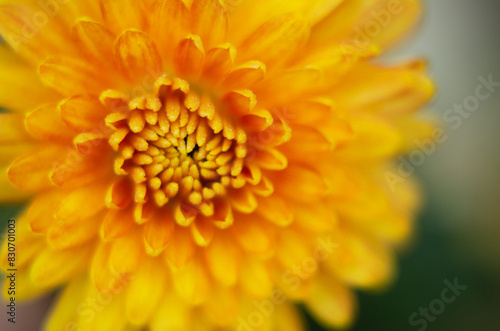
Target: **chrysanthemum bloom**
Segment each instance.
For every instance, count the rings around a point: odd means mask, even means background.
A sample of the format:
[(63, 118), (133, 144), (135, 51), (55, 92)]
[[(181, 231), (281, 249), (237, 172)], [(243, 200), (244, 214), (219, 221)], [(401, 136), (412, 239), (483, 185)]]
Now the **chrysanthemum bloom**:
[[(393, 171), (396, 156), (412, 148), (413, 140), (428, 132), (413, 115), (433, 94), (421, 60), (393, 66), (377, 64), (373, 59), (412, 26), (420, 11), (419, 0), (226, 1), (212, 0), (100, 0), (48, 1), (11, 0), (0, 6), (0, 31), (8, 46), (2, 46), (0, 56), (0, 105), (9, 111), (0, 115), (1, 201), (31, 201), (17, 222), (16, 236), (17, 300), (26, 299), (63, 287), (48, 320), (46, 330), (303, 330), (295, 304), (301, 303), (326, 326), (343, 327), (350, 324), (356, 311), (352, 290), (385, 286), (394, 274), (393, 250), (407, 240), (419, 198), (412, 182)], [(6, 243), (2, 248), (2, 266), (8, 268)]]

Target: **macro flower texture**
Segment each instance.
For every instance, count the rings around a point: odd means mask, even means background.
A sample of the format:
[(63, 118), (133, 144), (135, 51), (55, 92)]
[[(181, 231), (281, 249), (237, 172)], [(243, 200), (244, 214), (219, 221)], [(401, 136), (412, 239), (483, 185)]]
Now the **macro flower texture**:
[[(17, 298), (20, 302), (59, 290), (43, 329), (52, 331), (85, 330), (219, 331), (224, 330), (306, 330), (299, 305), (327, 328), (349, 328), (357, 314), (355, 291), (387, 287), (395, 275), (395, 252), (409, 241), (420, 199), (417, 185), (411, 179), (397, 176), (397, 157), (414, 148), (415, 140), (430, 133), (428, 122), (414, 114), (433, 96), (433, 86), (422, 59), (390, 65), (377, 58), (414, 27), (422, 11), (419, 0), (89, 0), (2, 0), (0, 8), (0, 106), (0, 200), (3, 204), (26, 202), (26, 208), (16, 219)], [(9, 268), (7, 241), (3, 242), (1, 259), (3, 271)], [(5, 298), (9, 284), (4, 282)]]

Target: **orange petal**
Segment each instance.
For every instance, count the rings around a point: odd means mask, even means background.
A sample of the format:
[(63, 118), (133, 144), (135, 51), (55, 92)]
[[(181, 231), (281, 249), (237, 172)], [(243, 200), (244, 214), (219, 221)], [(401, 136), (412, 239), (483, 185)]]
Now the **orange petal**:
[(328, 191), (328, 187), (327, 183), (320, 173), (311, 168), (299, 165), (292, 165), (280, 172), (276, 179), (276, 189), (283, 194), (293, 199), (308, 200), (315, 200), (320, 197), (325, 195)]
[[(132, 30), (127, 30), (120, 35), (115, 43), (115, 60), (118, 66), (129, 80), (134, 83), (143, 83), (146, 78), (155, 79), (160, 75), (162, 64), (161, 57), (155, 44), (149, 36), (143, 32)], [(154, 86), (150, 86), (151, 90)]]
[(101, 216), (96, 216), (89, 219), (85, 219), (78, 222), (70, 222), (58, 220), (53, 221), (48, 230), (47, 235), (47, 240), (50, 246), (56, 249), (68, 249), (86, 244), (98, 236), (98, 231), (101, 220)]
[(226, 36), (228, 25), (228, 19), (226, 10), (219, 0), (194, 0), (191, 7), (192, 19), (192, 29), (195, 34), (199, 35), (208, 49), (209, 49), (222, 43), (226, 40)]
[(110, 27), (113, 32), (118, 33), (126, 29), (135, 28), (142, 29), (145, 22), (141, 8), (142, 7), (132, 0), (100, 0), (100, 5), (102, 16), (108, 27)]
[(73, 36), (80, 44), (80, 49), (84, 52), (93, 60), (106, 63), (112, 59), (113, 51), (112, 47), (114, 40), (114, 36), (106, 27), (99, 23), (86, 19), (79, 19), (73, 27)]
[(109, 259), (109, 265), (114, 272), (118, 274), (132, 274), (136, 272), (139, 264), (144, 257), (144, 252), (142, 238), (138, 233), (130, 233), (125, 236), (116, 239), (112, 243)]
[(91, 155), (96, 157), (105, 154), (110, 148), (110, 147), (106, 140), (104, 135), (100, 133), (85, 132), (78, 135), (74, 138), (73, 142), (76, 149), (80, 154), (87, 156)]
[[(128, 283), (131, 276), (124, 272), (120, 273), (120, 269), (112, 270), (110, 264), (111, 245), (102, 243), (97, 246), (97, 248), (94, 253), (93, 258), (90, 264), (90, 279), (98, 291), (102, 292), (106, 292), (115, 290), (117, 281), (118, 282), (125, 287)], [(135, 255), (129, 255), (132, 257)]]
[(174, 62), (176, 71), (181, 78), (196, 78), (200, 76), (204, 67), (205, 55), (203, 44), (199, 36), (195, 35), (190, 35), (182, 40), (181, 40), (175, 52)]
[(85, 158), (74, 151), (68, 153), (63, 162), (56, 163), (50, 174), (51, 181), (56, 185), (63, 188), (75, 188), (95, 182), (110, 174), (109, 170), (102, 166), (101, 160), (97, 160), (92, 158)]
[(234, 236), (239, 244), (245, 251), (257, 253), (268, 253), (273, 246), (274, 238), (273, 229), (272, 231), (271, 225), (260, 218), (252, 215), (243, 215), (237, 214), (238, 220), (231, 229)]
[(134, 224), (133, 211), (131, 207), (123, 209), (115, 210), (109, 210), (103, 220), (100, 232), (101, 236), (105, 241), (109, 241), (120, 237), (124, 235), (131, 229), (133, 224)]
[[(7, 43), (11, 46), (13, 50), (31, 63), (36, 66), (42, 60), (50, 55), (69, 51), (65, 46), (70, 38), (65, 27), (60, 20), (50, 20), (47, 16), (47, 20), (42, 28), (36, 26), (36, 19), (40, 17), (40, 13), (45, 14), (39, 7), (25, 3), (21, 5), (5, 5), (5, 1), (2, 1), (0, 9), (0, 33)], [(43, 33), (40, 32), (43, 28)]]
[(288, 165), (288, 161), (285, 155), (276, 149), (272, 148), (266, 149), (258, 150), (256, 156), (256, 161), (257, 165), (263, 169), (274, 170), (281, 170), (285, 169)]
[(131, 184), (128, 179), (121, 178), (115, 182), (111, 185), (107, 192), (106, 199), (106, 204), (108, 208), (113, 208), (120, 209), (125, 208), (129, 205), (132, 200), (133, 193)]
[(26, 128), (36, 139), (63, 142), (67, 142), (76, 134), (65, 124), (61, 118), (61, 115), (56, 105), (44, 105), (27, 114), (26, 119)]
[(320, 133), (317, 129), (312, 127), (299, 126), (292, 129), (292, 137), (289, 143), (282, 145), (280, 149), (286, 157), (290, 160), (302, 161), (304, 151), (308, 151), (308, 153), (311, 157), (310, 160), (313, 161), (322, 156), (322, 153), (333, 150), (333, 146), (324, 135)]
[(63, 121), (70, 127), (78, 131), (84, 131), (99, 130), (104, 132), (104, 119), (108, 113), (106, 108), (101, 104), (98, 98), (88, 95), (79, 95), (68, 98), (59, 104), (59, 107)]
[(230, 72), (233, 66), (236, 54), (236, 48), (230, 44), (224, 44), (224, 45), (216, 47), (212, 49), (206, 54), (205, 65), (203, 75), (205, 77), (215, 84), (220, 83)]
[(257, 213), (261, 215), (265, 219), (270, 222), (279, 226), (287, 226), (291, 224), (293, 220), (293, 214), (292, 209), (289, 203), (275, 194), (265, 198), (258, 198), (258, 206)]
[(55, 221), (54, 212), (59, 204), (63, 196), (62, 192), (60, 190), (54, 189), (39, 195), (35, 199), (30, 205), (23, 218), (30, 224), (31, 230), (35, 233), (46, 233), (51, 224)]
[(65, 150), (57, 146), (45, 146), (38, 149), (16, 159), (9, 168), (7, 174), (9, 180), (17, 187), (23, 190), (30, 191), (38, 191), (51, 186), (52, 184), (49, 177), (50, 172), (57, 163), (61, 156), (65, 154)]
[(232, 190), (229, 194), (231, 206), (238, 211), (248, 214), (256, 210), (258, 206), (257, 201), (255, 197), (250, 188), (246, 186), (244, 188)]
[(105, 208), (105, 196), (108, 183), (99, 183), (80, 188), (72, 191), (64, 197), (56, 211), (56, 217), (60, 220), (78, 220), (90, 218)]
[(252, 60), (257, 59), (269, 65), (278, 62), (282, 63), (286, 61), (288, 57), (294, 55), (305, 43), (309, 35), (309, 29), (304, 19), (300, 18), (297, 14), (292, 13), (278, 16), (271, 19), (262, 25), (242, 43), (241, 48), (244, 59)]
[[(152, 28), (151, 27), (153, 39), (158, 42), (158, 47), (162, 54), (170, 60), (175, 48), (179, 43), (181, 39), (187, 35), (189, 28), (190, 16), (190, 12), (182, 0), (159, 0), (154, 3), (153, 13)], [(168, 38), (164, 38), (165, 35), (169, 36)]]
[(324, 79), (322, 70), (312, 67), (305, 67), (307, 68), (293, 69), (284, 71), (274, 78), (270, 79), (264, 81), (255, 88), (254, 91), (260, 102), (268, 108), (279, 107), (283, 105), (289, 104), (291, 100), (295, 100), (306, 96), (311, 93), (312, 89), (317, 87)]
[(261, 81), (266, 77), (266, 73), (267, 69), (265, 64), (259, 61), (250, 61), (239, 66), (232, 71), (225, 80), (224, 85), (228, 90), (250, 88)]
[(199, 246), (205, 247), (209, 245), (213, 237), (214, 233), (214, 226), (212, 218), (207, 218), (199, 215), (190, 227), (193, 237), (193, 239), (197, 244)]
[(195, 252), (195, 246), (191, 235), (190, 230), (182, 227), (176, 226), (175, 233), (165, 251), (165, 258), (167, 262), (170, 266), (176, 270), (179, 270), (191, 260)]
[(174, 234), (174, 228), (175, 222), (172, 216), (172, 210), (165, 208), (155, 214), (153, 218), (144, 225), (144, 240), (146, 248), (146, 252), (150, 255), (154, 256), (158, 256), (165, 248)]
[(231, 113), (237, 116), (245, 115), (250, 113), (250, 111), (254, 109), (257, 103), (257, 99), (255, 95), (252, 91), (248, 90), (240, 90), (234, 91), (228, 93), (221, 98), (227, 108), (229, 109)]
[(101, 91), (109, 85), (103, 75), (99, 72), (93, 70), (93, 67), (82, 61), (73, 58), (60, 56), (51, 56), (44, 60), (38, 70), (41, 79), (45, 85), (53, 89), (64, 96), (69, 96), (86, 93), (97, 93)]

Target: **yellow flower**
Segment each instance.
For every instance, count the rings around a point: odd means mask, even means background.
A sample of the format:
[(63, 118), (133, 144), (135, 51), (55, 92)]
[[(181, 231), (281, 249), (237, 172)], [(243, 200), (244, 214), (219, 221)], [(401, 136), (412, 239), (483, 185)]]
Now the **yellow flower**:
[[(393, 168), (395, 156), (411, 148), (415, 138), (427, 132), (413, 114), (432, 96), (433, 89), (421, 60), (392, 66), (378, 64), (371, 59), (398, 39), (418, 18), (421, 4), (415, 0), (226, 0), (45, 0), (6, 0), (0, 8), (0, 32), (8, 45), (0, 48), (0, 104), (9, 111), (0, 115), (0, 168), (0, 200), (6, 203), (31, 199), (26, 211), (18, 218), (16, 234), (17, 299), (27, 299), (64, 286), (47, 323), (46, 330), (254, 330), (304, 330), (294, 304), (301, 303), (326, 326), (345, 327), (351, 323), (356, 309), (352, 289), (385, 286), (394, 274), (393, 251), (408, 239), (419, 198), (410, 179), (388, 182), (385, 174)], [(7, 241), (2, 248), (2, 268), (8, 269)]]

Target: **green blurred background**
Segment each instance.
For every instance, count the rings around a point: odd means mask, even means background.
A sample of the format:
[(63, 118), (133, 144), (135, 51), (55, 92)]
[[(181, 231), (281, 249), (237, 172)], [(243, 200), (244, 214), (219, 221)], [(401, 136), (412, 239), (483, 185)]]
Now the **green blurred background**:
[[(444, 123), (449, 138), (417, 169), (417, 175), (421, 178), (427, 202), (419, 220), (415, 244), (408, 250), (400, 254), (400, 276), (390, 289), (383, 293), (359, 293), (359, 316), (352, 330), (357, 331), (377, 330), (392, 331), (410, 330), (423, 331), (422, 325), (411, 326), (408, 318), (421, 307), (428, 307), (432, 301), (439, 298), (446, 279), (452, 281), (458, 277), (458, 283), (468, 287), (454, 302), (446, 305), (444, 311), (432, 322), (428, 323), (426, 330), (483, 331), (500, 331), (500, 136), (500, 89), (490, 99), (481, 102), (480, 107), (456, 130)], [(461, 104), (467, 96), (474, 94), (478, 76), (493, 75), (493, 79), (500, 82), (500, 2), (496, 0), (427, 0), (425, 18), (410, 40), (389, 55), (390, 61), (407, 59), (416, 56), (423, 56), (429, 60), (431, 74), (437, 82), (439, 92), (429, 111), (432, 116), (439, 119), (456, 103)], [(44, 309), (30, 309), (26, 307), (20, 310), (20, 319), (29, 319), (35, 326), (44, 314)], [(18, 212), (22, 206), (0, 207), (0, 219), (4, 222)], [(310, 319), (310, 330), (324, 330)], [(15, 330), (29, 330), (18, 325)]]

